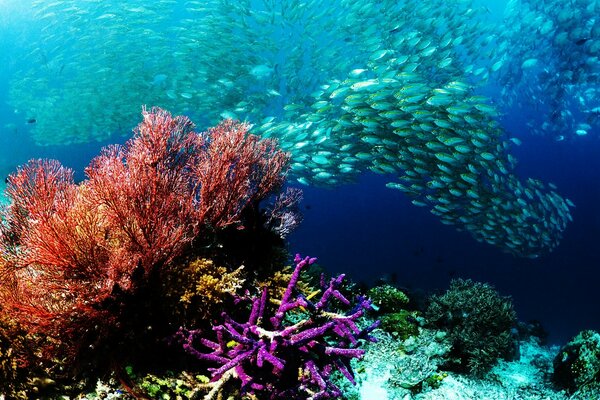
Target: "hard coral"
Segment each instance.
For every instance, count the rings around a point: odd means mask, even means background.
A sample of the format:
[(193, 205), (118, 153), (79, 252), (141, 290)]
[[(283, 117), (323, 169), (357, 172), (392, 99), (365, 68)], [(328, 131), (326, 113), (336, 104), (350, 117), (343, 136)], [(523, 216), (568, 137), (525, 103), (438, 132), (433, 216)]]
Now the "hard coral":
[(382, 285), (371, 288), (367, 293), (373, 304), (374, 308), (380, 313), (391, 313), (398, 312), (404, 309), (409, 301), (408, 297), (402, 291), (395, 287), (387, 284)]
[(585, 330), (581, 332), (562, 348), (554, 360), (554, 371), (553, 380), (560, 386), (565, 388), (572, 393), (576, 393), (584, 398), (583, 392), (590, 392), (591, 388), (600, 389), (600, 333), (590, 330)]
[(466, 370), (477, 375), (481, 375), (489, 370), (499, 358), (511, 358), (515, 349), (515, 340), (512, 330), (516, 323), (516, 314), (509, 298), (500, 296), (496, 290), (490, 285), (469, 280), (456, 279), (452, 281), (449, 289), (445, 294), (433, 296), (425, 315), (429, 323), (435, 327), (447, 331), (453, 343), (452, 360), (450, 364), (460, 370)]
[(164, 295), (173, 316), (180, 324), (185, 323), (195, 325), (204, 319), (213, 315), (218, 315), (224, 302), (232, 297), (241, 288), (245, 281), (243, 266), (231, 271), (210, 259), (201, 257), (191, 261), (185, 260), (172, 266), (162, 279)]
[(379, 318), (381, 322), (381, 328), (385, 331), (403, 339), (418, 333), (419, 324), (417, 319), (419, 316), (418, 312), (406, 310), (406, 307), (409, 302), (409, 298), (402, 291), (395, 287), (388, 284), (384, 284), (374, 287), (369, 290), (367, 294), (372, 303), (375, 313)]
[[(354, 383), (349, 361), (362, 356), (364, 351), (357, 348), (360, 338), (375, 341), (368, 333), (376, 327), (376, 323), (365, 329), (359, 329), (356, 322), (371, 305), (365, 298), (359, 298), (358, 303), (349, 313), (343, 314), (331, 310), (332, 303), (337, 302), (347, 306), (351, 303), (337, 290), (345, 275), (332, 279), (317, 302), (312, 302), (301, 296), (294, 297), (294, 292), (301, 270), (313, 263), (316, 259), (295, 255), (296, 266), (278, 308), (269, 319), (268, 289), (263, 289), (261, 296), (252, 300), (252, 308), (247, 322), (240, 323), (223, 313), (224, 323), (213, 328), (217, 338), (216, 342), (202, 337), (199, 330), (180, 330), (178, 336), (186, 350), (198, 359), (220, 365), (211, 369), (213, 388), (205, 398), (212, 399), (220, 392), (227, 381), (234, 378), (241, 381), (241, 392), (262, 399), (306, 399), (339, 398), (341, 391), (328, 379), (335, 368)], [(285, 320), (288, 312), (299, 309), (304, 310), (306, 317), (293, 324)], [(197, 342), (212, 351), (206, 353), (196, 349)]]

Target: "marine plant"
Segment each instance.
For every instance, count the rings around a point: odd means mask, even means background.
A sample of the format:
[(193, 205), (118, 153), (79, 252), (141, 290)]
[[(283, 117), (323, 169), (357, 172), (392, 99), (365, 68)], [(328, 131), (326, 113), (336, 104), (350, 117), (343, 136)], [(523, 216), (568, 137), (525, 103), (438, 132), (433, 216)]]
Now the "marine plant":
[(509, 297), (501, 297), (491, 285), (470, 280), (454, 279), (446, 293), (432, 296), (425, 314), (428, 324), (447, 333), (452, 345), (452, 350), (446, 367), (481, 375), (488, 371), (496, 362), (500, 358), (508, 359), (513, 356), (516, 345), (513, 330), (516, 324), (516, 315)]
[[(344, 275), (331, 279), (318, 301), (311, 301), (302, 295), (294, 296), (296, 287), (301, 271), (317, 259), (295, 255), (296, 266), (277, 308), (273, 313), (268, 300), (268, 289), (264, 287), (260, 296), (252, 299), (251, 311), (246, 322), (237, 322), (228, 313), (223, 313), (223, 322), (213, 327), (216, 339), (209, 339), (207, 333), (200, 330), (187, 330), (182, 328), (177, 335), (186, 351), (200, 360), (219, 365), (211, 370), (213, 387), (204, 399), (214, 399), (231, 380), (238, 381), (240, 393), (263, 399), (306, 399), (339, 398), (342, 392), (330, 380), (331, 373), (337, 368), (349, 381), (354, 382), (349, 360), (363, 356), (364, 350), (358, 348), (359, 339), (376, 340), (368, 334), (377, 326), (377, 322), (364, 329), (358, 327), (358, 320), (370, 306), (369, 301), (359, 296), (356, 304), (349, 312), (343, 313), (336, 311), (337, 306), (349, 306), (351, 302), (338, 291)], [(291, 311), (300, 311), (304, 317), (291, 322), (286, 318)], [(198, 344), (209, 350), (199, 349)]]
[[(246, 215), (252, 214), (260, 201), (281, 187), (289, 156), (277, 149), (275, 141), (262, 139), (248, 133), (248, 124), (228, 120), (201, 134), (194, 132), (192, 123), (185, 117), (174, 117), (160, 108), (144, 109), (142, 121), (134, 131), (133, 137), (123, 146), (108, 146), (86, 168), (87, 179), (80, 183), (74, 183), (72, 171), (54, 160), (32, 160), (9, 176), (7, 193), (12, 203), (2, 212), (0, 232), (1, 277), (0, 292), (1, 316), (10, 315), (26, 332), (50, 338), (48, 344), (39, 349), (41, 360), (56, 366), (57, 370), (69, 371), (75, 366), (98, 367), (149, 334), (135, 335), (138, 330), (161, 326), (156, 297), (163, 276), (177, 259), (188, 253), (200, 251), (192, 244), (231, 227), (244, 228)], [(103, 361), (93, 358), (102, 353)]]

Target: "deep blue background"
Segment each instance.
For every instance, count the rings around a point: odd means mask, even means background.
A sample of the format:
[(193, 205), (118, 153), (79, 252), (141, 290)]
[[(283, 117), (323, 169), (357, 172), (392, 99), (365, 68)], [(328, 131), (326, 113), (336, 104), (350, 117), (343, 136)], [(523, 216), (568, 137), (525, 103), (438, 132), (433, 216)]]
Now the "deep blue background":
[(521, 178), (533, 177), (558, 184), (559, 193), (571, 199), (577, 206), (572, 212), (574, 220), (567, 228), (560, 246), (552, 252), (536, 259), (517, 258), (489, 245), (476, 242), (470, 235), (443, 224), (425, 209), (414, 207), (402, 193), (385, 188), (386, 177), (371, 174), (363, 177), (358, 183), (333, 190), (310, 188), (305, 189), (305, 222), (291, 238), (291, 250), (318, 256), (321, 263), (333, 271), (346, 273), (356, 280), (370, 282), (387, 274), (388, 279), (393, 273), (398, 284), (413, 290), (422, 289), (426, 291), (445, 290), (451, 278), (462, 277), (490, 283), (502, 294), (512, 296), (520, 321), (539, 320), (549, 332), (550, 343), (563, 344), (582, 329), (600, 329), (600, 314), (598, 301), (600, 254), (600, 219), (598, 215), (600, 200), (600, 141), (594, 134), (569, 142), (555, 142), (548, 138), (527, 136), (513, 154), (520, 160), (517, 172)]

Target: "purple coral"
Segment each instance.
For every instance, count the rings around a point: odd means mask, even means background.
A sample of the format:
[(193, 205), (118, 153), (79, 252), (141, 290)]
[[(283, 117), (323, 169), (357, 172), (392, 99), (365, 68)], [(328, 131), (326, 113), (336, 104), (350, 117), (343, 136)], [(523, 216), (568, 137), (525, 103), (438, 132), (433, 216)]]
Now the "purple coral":
[[(339, 398), (342, 391), (328, 379), (335, 368), (354, 384), (354, 379), (350, 364), (351, 358), (361, 358), (365, 350), (357, 349), (359, 339), (376, 340), (368, 334), (377, 326), (377, 322), (365, 329), (359, 329), (356, 322), (370, 306), (370, 302), (361, 296), (351, 312), (343, 314), (328, 310), (333, 298), (347, 306), (351, 304), (338, 290), (344, 275), (331, 279), (318, 302), (314, 303), (301, 295), (293, 296), (302, 269), (313, 263), (317, 259), (295, 255), (296, 266), (277, 310), (272, 317), (267, 318), (268, 309), (267, 288), (263, 289), (261, 296), (252, 300), (252, 308), (247, 322), (239, 323), (223, 312), (224, 324), (213, 327), (218, 341), (200, 338), (200, 330), (180, 330), (178, 335), (183, 341), (185, 350), (199, 359), (220, 364), (218, 368), (209, 369), (212, 375), (213, 389), (206, 398), (212, 398), (227, 379), (236, 378), (241, 381), (241, 391), (263, 399), (310, 399)], [(295, 323), (290, 323), (285, 314), (293, 310), (300, 310), (301, 319)], [(199, 343), (213, 351), (206, 353), (198, 350), (193, 343)]]

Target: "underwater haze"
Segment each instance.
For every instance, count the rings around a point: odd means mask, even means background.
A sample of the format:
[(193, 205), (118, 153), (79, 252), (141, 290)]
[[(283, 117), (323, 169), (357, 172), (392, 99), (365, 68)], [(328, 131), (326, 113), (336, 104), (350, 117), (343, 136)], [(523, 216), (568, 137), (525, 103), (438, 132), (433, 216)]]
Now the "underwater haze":
[(0, 171), (4, 179), (30, 158), (56, 158), (75, 171), (76, 181), (84, 178), (83, 169), (105, 144), (125, 142), (140, 119), (141, 106), (157, 106), (192, 119), (200, 132), (228, 117), (252, 123), (252, 133), (276, 140), (291, 157), (287, 185), (304, 190), (302, 225), (289, 237), (290, 252), (315, 255), (326, 269), (368, 285), (384, 280), (415, 294), (445, 291), (452, 279), (463, 278), (492, 284), (502, 294), (512, 297), (519, 320), (540, 320), (553, 344), (563, 344), (583, 329), (600, 330), (598, 303), (600, 245), (600, 0), (425, 1), (269, 0), (226, 1), (0, 0)]

